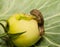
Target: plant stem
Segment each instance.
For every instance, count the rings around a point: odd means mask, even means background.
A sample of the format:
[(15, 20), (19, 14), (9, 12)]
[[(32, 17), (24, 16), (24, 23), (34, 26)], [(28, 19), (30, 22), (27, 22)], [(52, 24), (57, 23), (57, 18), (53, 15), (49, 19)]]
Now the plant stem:
[[(3, 28), (5, 32), (6, 33), (1, 34), (0, 38), (1, 37), (4, 41), (5, 39), (5, 41), (7, 45), (7, 47), (14, 47), (13, 44), (12, 44), (7, 32), (8, 31), (5, 26), (1, 23), (0, 24)], [(1, 21), (5, 21), (6, 23), (6, 20), (0, 20)], [(4, 36), (4, 37), (3, 38), (3, 36)]]
[(3, 24), (1, 22), (0, 24), (3, 28), (6, 33), (7, 31)]

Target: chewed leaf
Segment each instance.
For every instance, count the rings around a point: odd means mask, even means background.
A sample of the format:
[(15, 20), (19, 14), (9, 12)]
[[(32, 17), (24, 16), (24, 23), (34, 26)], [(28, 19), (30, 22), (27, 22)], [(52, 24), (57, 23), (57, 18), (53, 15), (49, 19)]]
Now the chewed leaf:
[(24, 32), (13, 34), (8, 34), (11, 39), (15, 39), (26, 32), (25, 30)]

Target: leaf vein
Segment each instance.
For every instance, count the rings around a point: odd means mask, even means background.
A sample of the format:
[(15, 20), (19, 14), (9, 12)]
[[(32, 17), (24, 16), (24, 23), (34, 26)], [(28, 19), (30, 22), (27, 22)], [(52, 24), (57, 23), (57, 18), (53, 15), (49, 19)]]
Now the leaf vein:
[(39, 10), (45, 7), (49, 2), (50, 1), (46, 1), (39, 9)]
[(2, 14), (0, 15), (2, 16), (9, 12), (13, 7), (15, 2), (15, 0), (13, 0), (10, 7), (8, 7), (8, 9)]
[(60, 47), (60, 45), (51, 41), (50, 39), (45, 36), (43, 36), (50, 44)]
[(50, 24), (44, 26), (47, 27), (60, 22), (60, 21), (57, 21), (53, 22)]
[(52, 29), (60, 26), (60, 25), (57, 25), (55, 26), (44, 29), (47, 30)]
[(29, 7), (28, 5), (25, 9), (24, 8), (22, 12), (26, 10), (28, 10), (28, 9), (31, 5), (31, 3), (32, 5), (35, 0), (34, 0), (30, 3)]
[(54, 17), (59, 16), (60, 16), (60, 13), (53, 15), (44, 19), (44, 20), (48, 20)]
[(60, 35), (60, 33), (48, 32), (44, 32), (47, 34), (58, 35)]

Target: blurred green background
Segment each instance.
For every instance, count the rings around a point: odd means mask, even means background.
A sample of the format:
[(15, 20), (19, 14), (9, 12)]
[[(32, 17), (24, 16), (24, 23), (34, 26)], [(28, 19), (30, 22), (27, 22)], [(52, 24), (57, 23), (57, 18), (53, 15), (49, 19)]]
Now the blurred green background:
[[(60, 0), (0, 0), (0, 20), (3, 20), (4, 19), (5, 20), (9, 19), (7, 18), (16, 13), (25, 13), (29, 14), (32, 9), (36, 9), (40, 10), (44, 18), (44, 23), (45, 21), (44, 25), (45, 23), (45, 35), (43, 36), (43, 40), (38, 44), (34, 46), (37, 47), (60, 47)], [(4, 44), (6, 43), (1, 39), (0, 40), (0, 47), (8, 47)], [(4, 33), (4, 31), (2, 27), (0, 25), (0, 34)], [(3, 24), (5, 24), (4, 21)], [(0, 22), (1, 22), (2, 21), (0, 21)], [(1, 43), (2, 43), (2, 44), (1, 45)]]

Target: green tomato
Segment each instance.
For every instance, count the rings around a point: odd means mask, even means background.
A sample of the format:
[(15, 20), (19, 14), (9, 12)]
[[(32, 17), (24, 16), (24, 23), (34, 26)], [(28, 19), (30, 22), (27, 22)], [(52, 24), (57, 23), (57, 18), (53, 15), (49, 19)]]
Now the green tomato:
[(40, 38), (40, 33), (38, 28), (38, 24), (36, 20), (34, 20), (32, 16), (29, 16), (25, 14), (16, 14), (12, 16), (8, 19), (9, 27), (9, 31), (7, 32), (11, 34), (20, 33), (26, 31), (25, 33), (17, 37), (16, 39), (12, 40), (14, 44), (18, 47), (28, 47), (34, 45)]

